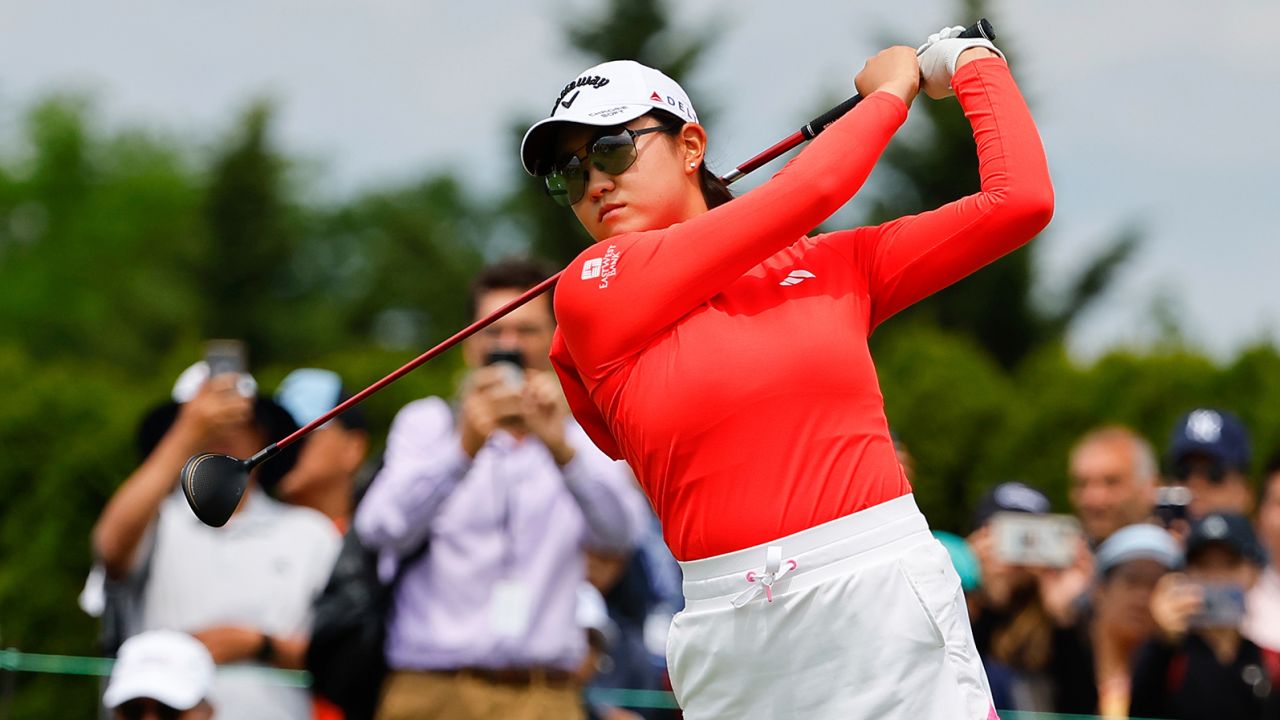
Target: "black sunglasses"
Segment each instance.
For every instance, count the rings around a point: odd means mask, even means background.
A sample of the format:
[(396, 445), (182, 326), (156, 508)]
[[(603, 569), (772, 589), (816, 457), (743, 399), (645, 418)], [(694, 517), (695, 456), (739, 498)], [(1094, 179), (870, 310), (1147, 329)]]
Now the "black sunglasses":
[(154, 717), (164, 720), (178, 720), (184, 711), (169, 706), (151, 699), (141, 698), (121, 704), (116, 710), (117, 716), (126, 720), (147, 720)]
[(581, 200), (585, 192), (588, 175), (588, 165), (611, 175), (621, 174), (633, 165), (638, 155), (635, 138), (649, 133), (669, 131), (680, 125), (674, 121), (638, 130), (623, 128), (600, 135), (552, 166), (543, 176), (547, 192), (555, 202), (567, 208)]
[(1192, 458), (1182, 458), (1173, 464), (1171, 475), (1176, 480), (1180, 482), (1186, 482), (1192, 474), (1201, 473), (1214, 484), (1220, 483), (1225, 479), (1228, 469), (1224, 464), (1215, 460), (1190, 457)]

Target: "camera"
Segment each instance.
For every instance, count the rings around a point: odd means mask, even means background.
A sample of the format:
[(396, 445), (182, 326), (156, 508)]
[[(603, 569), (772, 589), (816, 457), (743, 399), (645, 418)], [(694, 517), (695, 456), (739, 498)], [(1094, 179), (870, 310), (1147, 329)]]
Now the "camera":
[(1189, 517), (1188, 507), (1192, 499), (1192, 491), (1185, 486), (1174, 485), (1157, 488), (1155, 511), (1156, 516), (1164, 527), (1168, 528), (1176, 521), (1186, 521)]

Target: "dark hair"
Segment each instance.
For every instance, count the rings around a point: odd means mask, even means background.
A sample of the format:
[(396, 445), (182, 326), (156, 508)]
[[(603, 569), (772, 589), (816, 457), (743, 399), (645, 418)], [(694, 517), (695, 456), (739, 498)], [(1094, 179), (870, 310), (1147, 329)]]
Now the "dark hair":
[[(467, 303), (468, 317), (474, 319), (481, 295), (496, 290), (527, 290), (537, 285), (552, 275), (552, 271), (540, 260), (522, 257), (514, 257), (504, 259), (484, 267), (471, 282)], [(552, 297), (549, 291), (548, 298)]]
[[(699, 170), (699, 184), (704, 199), (709, 209), (717, 207), (728, 202), (734, 198), (727, 183), (721, 178), (709, 170), (704, 158)], [(669, 128), (663, 133), (674, 137), (678, 135), (685, 123), (683, 119), (667, 111), (656, 109), (648, 114)]]

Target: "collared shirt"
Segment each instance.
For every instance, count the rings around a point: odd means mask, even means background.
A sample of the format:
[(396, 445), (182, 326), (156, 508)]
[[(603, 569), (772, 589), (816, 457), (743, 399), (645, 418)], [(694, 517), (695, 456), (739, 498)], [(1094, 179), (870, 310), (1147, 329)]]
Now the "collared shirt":
[(395, 669), (432, 669), (528, 667), (575, 668), (585, 654), (585, 632), (574, 619), (578, 588), (584, 577), (583, 546), (622, 551), (634, 542), (644, 502), (625, 464), (613, 462), (597, 450), (579, 427), (568, 420), (566, 439), (576, 452), (572, 461), (561, 469), (543, 444), (530, 436), (520, 440), (503, 431), (495, 432), (472, 461), (462, 450), (451, 408), (438, 397), (409, 403), (397, 416), (389, 432), (385, 463), (357, 509), (354, 526), (363, 543), (400, 558), (430, 539), (426, 554), (406, 568), (395, 591), (386, 647), (387, 662)]
[[(341, 540), (331, 522), (321, 512), (276, 502), (254, 487), (243, 509), (222, 528), (207, 527), (196, 518), (179, 491), (164, 500), (140, 556), (149, 553), (149, 560), (133, 575), (123, 581), (141, 600), (131, 633), (161, 628), (191, 632), (222, 625), (249, 626), (271, 635), (289, 636), (309, 633), (312, 616), (311, 604), (328, 580)], [(308, 690), (263, 682), (256, 663), (242, 662), (221, 666), (210, 698), (218, 716), (250, 720), (309, 719), (312, 712)]]
[(1242, 630), (1243, 634), (1258, 645), (1276, 651), (1280, 651), (1280, 572), (1273, 563), (1263, 571), (1258, 582), (1246, 595), (1246, 614)]

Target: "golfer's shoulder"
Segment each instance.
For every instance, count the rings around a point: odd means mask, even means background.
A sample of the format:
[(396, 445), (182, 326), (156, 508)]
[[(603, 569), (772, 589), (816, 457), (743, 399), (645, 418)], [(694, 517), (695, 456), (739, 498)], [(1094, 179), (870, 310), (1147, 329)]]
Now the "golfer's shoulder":
[(553, 304), (557, 319), (562, 324), (599, 314), (619, 293), (618, 281), (625, 270), (647, 257), (644, 246), (650, 242), (657, 242), (663, 233), (658, 231), (619, 234), (588, 246), (567, 266), (556, 288)]

